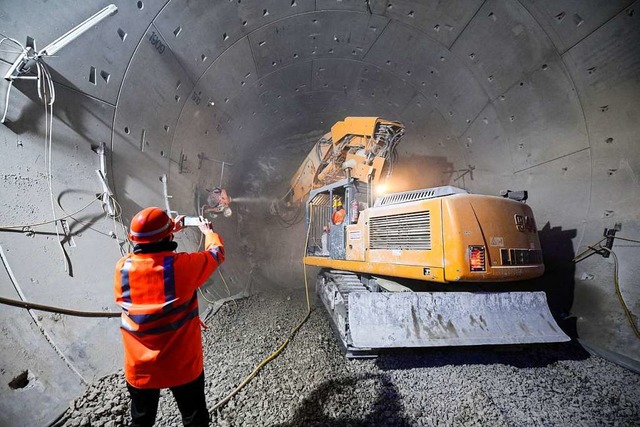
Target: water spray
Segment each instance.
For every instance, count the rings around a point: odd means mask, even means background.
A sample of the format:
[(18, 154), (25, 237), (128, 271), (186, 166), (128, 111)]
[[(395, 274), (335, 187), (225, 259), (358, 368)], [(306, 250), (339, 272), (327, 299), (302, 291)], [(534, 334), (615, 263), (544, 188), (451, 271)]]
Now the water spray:
[(274, 199), (273, 198), (261, 197), (234, 197), (234, 200), (233, 198), (234, 203), (272, 203)]

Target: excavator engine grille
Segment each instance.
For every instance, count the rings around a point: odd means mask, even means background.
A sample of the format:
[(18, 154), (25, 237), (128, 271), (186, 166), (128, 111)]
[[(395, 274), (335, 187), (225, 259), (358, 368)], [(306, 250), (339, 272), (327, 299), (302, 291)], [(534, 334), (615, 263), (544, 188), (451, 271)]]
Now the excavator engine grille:
[(447, 196), (455, 194), (467, 194), (469, 191), (452, 186), (441, 186), (432, 188), (416, 190), (390, 194), (377, 198), (375, 202), (375, 207), (418, 201)]
[(431, 250), (430, 221), (430, 211), (423, 211), (418, 212), (406, 213), (377, 217), (373, 217), (369, 219), (369, 235), (370, 249), (397, 250)]

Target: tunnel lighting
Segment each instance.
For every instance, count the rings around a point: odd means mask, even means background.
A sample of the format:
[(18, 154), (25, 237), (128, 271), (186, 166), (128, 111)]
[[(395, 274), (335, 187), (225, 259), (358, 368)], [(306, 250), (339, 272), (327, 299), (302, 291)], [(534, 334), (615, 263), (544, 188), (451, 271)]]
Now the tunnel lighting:
[(45, 47), (40, 53), (41, 56), (49, 56), (53, 55), (58, 51), (77, 38), (92, 27), (96, 25), (107, 17), (115, 14), (118, 9), (114, 4), (111, 4), (106, 7), (72, 29)]
[(375, 188), (375, 192), (376, 196), (381, 197), (388, 193), (389, 192), (389, 188), (387, 184), (378, 184)]
[(36, 78), (28, 76), (20, 76), (20, 74), (29, 70), (31, 65), (40, 58), (46, 56), (51, 56), (76, 39), (81, 35), (107, 17), (115, 14), (118, 9), (113, 3), (109, 5), (49, 44), (39, 52), (36, 52), (35, 43), (32, 39), (28, 39), (27, 45), (3, 77), (7, 80), (12, 80), (18, 78)]

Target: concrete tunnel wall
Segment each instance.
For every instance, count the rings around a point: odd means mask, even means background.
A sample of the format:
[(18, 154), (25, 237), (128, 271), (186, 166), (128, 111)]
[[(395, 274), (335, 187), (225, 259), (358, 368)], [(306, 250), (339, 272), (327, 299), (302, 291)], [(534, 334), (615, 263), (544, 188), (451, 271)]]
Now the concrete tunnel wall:
[[(235, 204), (235, 215), (215, 223), (228, 244), (229, 261), (207, 287), (213, 299), (246, 290), (251, 283), (272, 282), (286, 288), (300, 288), (303, 224), (284, 229), (268, 211), (268, 201), (285, 195), (290, 177), (319, 136), (345, 116), (371, 115), (401, 121), (408, 127), (400, 151), (397, 190), (449, 184), (492, 195), (504, 189), (528, 189), (549, 268), (540, 286), (556, 289), (552, 307), (557, 315), (574, 315), (581, 342), (615, 353), (617, 360), (640, 362), (640, 346), (614, 292), (615, 258), (591, 257), (573, 266), (568, 261), (602, 238), (602, 230), (621, 223), (620, 236), (640, 240), (638, 170), (640, 166), (640, 28), (637, 1), (459, 0), (449, 2), (394, 0), (184, 1), (113, 1), (120, 10), (46, 61), (56, 85), (50, 160), (45, 143), (45, 112), (33, 81), (16, 81), (8, 99), (7, 123), (0, 128), (0, 226), (43, 222), (82, 209), (102, 190), (95, 171), (99, 166), (97, 148), (102, 141), (107, 145), (109, 183), (121, 207), (125, 226), (140, 207), (164, 204), (161, 176), (166, 173), (172, 210), (193, 214), (198, 194), (221, 183), (232, 195), (267, 201)], [(121, 357), (117, 319), (89, 320), (5, 307), (1, 309), (0, 423), (7, 422), (17, 405), (35, 401), (34, 417), (43, 421), (62, 411), (87, 382), (119, 369)], [(122, 227), (104, 215), (100, 201), (95, 201), (68, 221), (63, 258), (54, 224), (0, 232), (4, 269), (0, 275), (1, 296), (19, 298), (17, 288), (31, 301), (95, 311), (117, 310), (112, 301), (112, 267), (126, 246)], [(32, 36), (39, 49), (110, 2), (61, 0), (21, 2), (9, 0), (0, 5), (0, 32), (21, 42)], [(620, 289), (637, 325), (639, 309), (637, 243), (617, 240), (614, 249), (618, 259)], [(16, 56), (11, 43), (2, 43), (0, 71), (4, 74)], [(199, 235), (190, 231), (179, 237), (183, 250), (196, 248)], [(8, 383), (27, 370), (31, 387), (15, 390)], [(0, 99), (4, 100), (9, 86), (1, 84)], [(48, 159), (51, 163), (51, 195), (48, 178)]]

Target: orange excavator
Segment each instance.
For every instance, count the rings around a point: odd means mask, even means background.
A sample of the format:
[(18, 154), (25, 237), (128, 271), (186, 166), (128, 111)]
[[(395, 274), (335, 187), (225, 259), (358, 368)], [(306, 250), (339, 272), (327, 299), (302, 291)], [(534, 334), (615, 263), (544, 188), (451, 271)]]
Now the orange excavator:
[[(401, 123), (374, 117), (348, 117), (333, 126), (317, 143), (292, 178), (288, 201), (290, 205), (305, 205), (307, 231), (305, 264), (321, 268), (316, 281), (316, 292), (330, 316), (335, 331), (348, 357), (367, 356), (379, 348), (513, 344), (569, 341), (550, 313), (544, 292), (521, 291), (512, 283), (541, 276), (545, 270), (532, 209), (524, 203), (526, 192), (511, 193), (503, 197), (473, 194), (459, 188), (448, 186), (414, 190), (374, 197), (374, 190), (392, 174), (397, 145), (405, 132)], [(337, 198), (347, 211), (342, 224), (332, 224), (332, 206)]]

